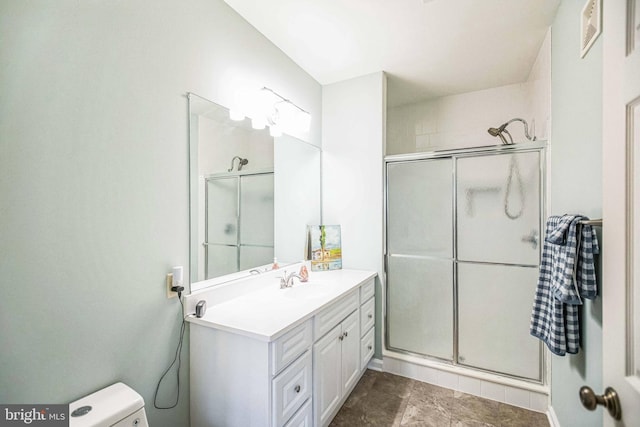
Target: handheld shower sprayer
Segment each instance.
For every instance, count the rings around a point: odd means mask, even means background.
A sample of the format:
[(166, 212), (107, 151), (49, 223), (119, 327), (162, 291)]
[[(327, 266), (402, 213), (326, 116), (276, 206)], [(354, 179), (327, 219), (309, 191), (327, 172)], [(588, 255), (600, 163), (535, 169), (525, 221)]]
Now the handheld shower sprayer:
[(240, 156), (236, 156), (232, 158), (231, 166), (228, 170), (228, 172), (231, 172), (232, 171), (234, 167), (234, 163), (237, 158), (238, 160), (238, 164), (237, 171), (241, 171), (241, 170), (243, 166), (248, 164), (248, 159), (239, 157)]
[[(515, 118), (508, 121), (497, 128), (489, 128), (488, 131), (489, 134), (495, 137), (499, 137), (504, 145), (510, 145), (514, 143), (513, 139), (511, 135), (506, 128), (509, 124), (515, 121), (519, 121), (523, 123), (525, 136), (529, 141), (535, 141), (536, 139), (535, 135), (531, 136), (529, 133), (528, 123), (523, 119), (519, 118)], [(505, 138), (504, 133), (509, 137), (509, 141)]]

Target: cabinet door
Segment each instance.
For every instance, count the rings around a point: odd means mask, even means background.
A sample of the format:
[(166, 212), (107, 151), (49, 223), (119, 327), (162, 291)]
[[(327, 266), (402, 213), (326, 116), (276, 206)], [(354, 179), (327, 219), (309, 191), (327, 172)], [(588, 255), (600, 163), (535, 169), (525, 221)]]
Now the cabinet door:
[(355, 384), (358, 381), (360, 369), (359, 357), (360, 345), (359, 320), (359, 311), (356, 311), (343, 321), (342, 326), (342, 395), (344, 396)]
[(314, 365), (314, 392), (313, 396), (315, 425), (319, 426), (324, 425), (340, 401), (342, 389), (341, 374), (341, 340), (342, 332), (341, 325), (338, 325), (330, 331), (314, 345), (313, 363)]

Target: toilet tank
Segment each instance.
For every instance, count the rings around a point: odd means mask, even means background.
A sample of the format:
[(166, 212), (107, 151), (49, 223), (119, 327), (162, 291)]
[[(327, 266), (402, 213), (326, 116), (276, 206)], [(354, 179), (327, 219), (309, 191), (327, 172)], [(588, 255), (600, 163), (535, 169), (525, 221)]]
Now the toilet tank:
[(144, 408), (144, 400), (138, 393), (123, 383), (117, 383), (70, 403), (70, 427), (149, 427)]

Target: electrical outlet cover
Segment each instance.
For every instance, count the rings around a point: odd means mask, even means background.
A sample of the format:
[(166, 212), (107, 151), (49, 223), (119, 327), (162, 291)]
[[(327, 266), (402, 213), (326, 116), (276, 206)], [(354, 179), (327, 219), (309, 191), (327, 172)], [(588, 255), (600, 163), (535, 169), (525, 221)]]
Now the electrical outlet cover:
[(173, 275), (172, 273), (168, 273), (166, 277), (166, 283), (167, 297), (168, 299), (177, 297), (177, 292), (170, 291), (173, 285)]

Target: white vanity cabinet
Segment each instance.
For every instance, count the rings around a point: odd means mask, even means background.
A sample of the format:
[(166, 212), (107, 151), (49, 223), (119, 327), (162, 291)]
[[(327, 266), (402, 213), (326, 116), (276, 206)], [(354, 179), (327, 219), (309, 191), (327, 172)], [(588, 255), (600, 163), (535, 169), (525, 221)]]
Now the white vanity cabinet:
[(328, 425), (359, 380), (373, 354), (372, 348), (363, 347), (364, 340), (370, 337), (373, 346), (374, 328), (368, 313), (373, 313), (374, 273), (351, 270), (311, 274), (316, 282), (298, 285), (298, 289), (267, 288), (256, 291), (256, 286), (248, 286), (252, 291), (229, 298), (229, 289), (210, 294), (199, 293), (189, 297), (186, 306), (189, 311), (200, 298), (206, 297), (209, 308), (203, 318), (190, 317), (190, 404), (192, 427), (307, 427)]
[(325, 426), (329, 424), (355, 386), (374, 354), (374, 331), (375, 291), (374, 282), (372, 278), (356, 290), (320, 313), (315, 318), (314, 329), (319, 332), (335, 325), (328, 333), (319, 339), (316, 332), (316, 341), (313, 347), (314, 367), (314, 421), (316, 426)]
[(231, 426), (282, 427), (290, 421), (312, 417), (310, 408), (312, 389), (312, 321), (308, 319), (271, 343), (217, 329), (197, 326), (191, 328), (191, 373), (190, 377), (191, 395), (191, 423), (192, 427)]
[(360, 369), (365, 370), (375, 351), (375, 335), (374, 331), (375, 319), (375, 289), (374, 281), (372, 280), (364, 284), (360, 289), (360, 299), (361, 303), (360, 314), (360, 332), (361, 336), (360, 345), (360, 354), (361, 358), (360, 365)]
[(327, 425), (337, 411), (343, 399), (357, 382), (360, 376), (359, 338), (358, 311), (355, 311), (341, 323), (334, 328), (314, 345), (313, 353), (315, 361), (314, 366), (314, 379), (315, 413), (316, 425), (321, 426)]

